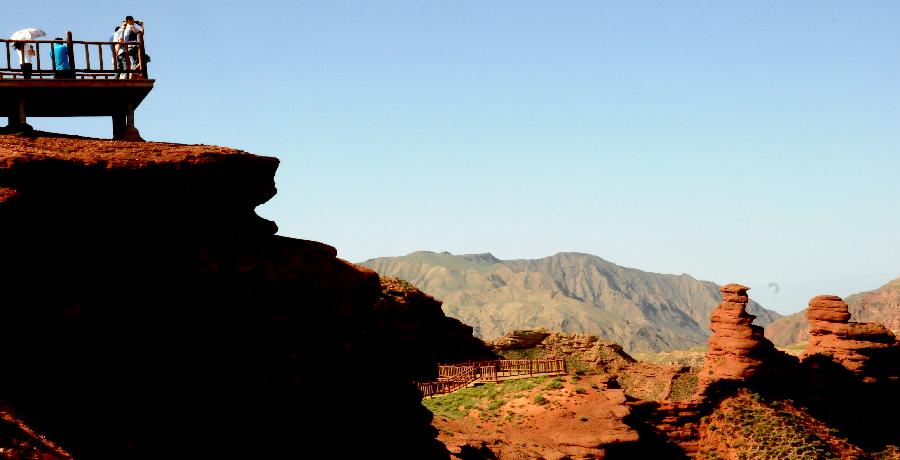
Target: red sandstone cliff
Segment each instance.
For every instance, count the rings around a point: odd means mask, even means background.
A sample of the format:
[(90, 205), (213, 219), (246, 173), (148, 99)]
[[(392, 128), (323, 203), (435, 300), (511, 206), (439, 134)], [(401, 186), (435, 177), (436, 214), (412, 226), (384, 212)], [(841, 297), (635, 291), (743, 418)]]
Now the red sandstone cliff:
[[(0, 398), (14, 407), (23, 420), (79, 458), (447, 458), (430, 424), (431, 414), (420, 405), (421, 396), (390, 357), (398, 345), (385, 339), (398, 329), (416, 330), (417, 316), (392, 317), (390, 308), (411, 303), (386, 301), (378, 274), (337, 259), (335, 249), (320, 243), (275, 236), (276, 225), (257, 216), (253, 209), (273, 196), (276, 159), (213, 146), (103, 141), (56, 136), (25, 138), (0, 135), (0, 237), (3, 263), (0, 267), (0, 373)], [(419, 331), (400, 342), (403, 346), (428, 348)], [(451, 325), (444, 329), (444, 337), (471, 332)], [(433, 310), (424, 315), (432, 325), (442, 323)]]

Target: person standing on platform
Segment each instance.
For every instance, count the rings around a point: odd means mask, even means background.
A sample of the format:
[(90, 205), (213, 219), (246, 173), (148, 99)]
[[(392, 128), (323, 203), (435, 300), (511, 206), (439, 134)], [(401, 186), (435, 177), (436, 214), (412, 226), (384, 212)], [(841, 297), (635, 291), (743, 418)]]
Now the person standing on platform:
[(122, 70), (124, 70), (124, 54), (122, 54), (122, 58), (120, 61), (120, 53), (124, 53), (124, 46), (117, 44), (124, 40), (124, 32), (122, 26), (117, 26), (114, 31), (114, 33), (110, 38), (111, 45), (109, 45), (113, 63), (112, 62), (112, 67), (116, 70), (115, 77), (117, 79), (123, 78)]
[(14, 46), (19, 56), (20, 63), (20, 67), (23, 73), (23, 78), (27, 79), (31, 79), (32, 75), (32, 57), (36, 54), (31, 44), (19, 43), (15, 43)]
[[(142, 21), (135, 21), (133, 17), (129, 15), (125, 19), (122, 26), (123, 30), (124, 40), (126, 42), (138, 42), (138, 34), (144, 34), (144, 25)], [(127, 49), (127, 55), (130, 61), (132, 73), (126, 78), (140, 78), (140, 75), (136, 71), (140, 70), (140, 60), (139, 58), (140, 50), (139, 46), (133, 45), (125, 46)]]
[(61, 37), (56, 37), (54, 40), (59, 42), (53, 44), (52, 47), (55, 73), (54, 74), (55, 79), (75, 79), (75, 73), (70, 64), (68, 47)]

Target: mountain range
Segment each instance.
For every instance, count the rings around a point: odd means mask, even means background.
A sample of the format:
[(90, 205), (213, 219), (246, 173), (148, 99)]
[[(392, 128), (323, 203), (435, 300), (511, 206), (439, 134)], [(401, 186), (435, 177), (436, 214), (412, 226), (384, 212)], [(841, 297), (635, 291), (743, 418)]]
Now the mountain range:
[[(459, 255), (420, 251), (405, 256), (376, 258), (359, 263), (383, 275), (401, 278), (443, 302), (443, 309), (446, 314), (472, 326), (476, 335), (484, 339), (497, 338), (512, 330), (542, 327), (569, 333), (590, 333), (620, 343), (628, 352), (652, 352), (705, 346), (709, 335), (710, 314), (722, 299), (718, 284), (698, 280), (686, 274), (676, 275), (652, 273), (620, 266), (590, 254), (566, 252), (535, 260), (500, 260), (489, 253)], [(780, 318), (779, 314), (750, 301), (748, 311), (757, 316), (756, 324), (765, 325)]]
[[(843, 299), (848, 304), (852, 322), (873, 322), (882, 324), (896, 333), (900, 333), (900, 277), (875, 290), (854, 294)], [(794, 314), (786, 316), (766, 326), (765, 336), (777, 345), (787, 345), (802, 342), (809, 340), (809, 326), (806, 314), (806, 309)]]

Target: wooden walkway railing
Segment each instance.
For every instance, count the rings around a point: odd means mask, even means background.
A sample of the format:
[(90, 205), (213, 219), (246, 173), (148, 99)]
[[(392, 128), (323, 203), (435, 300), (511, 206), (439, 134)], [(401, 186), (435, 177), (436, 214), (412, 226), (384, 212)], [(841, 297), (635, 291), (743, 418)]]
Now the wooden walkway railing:
[[(75, 74), (75, 78), (86, 79), (115, 79), (117, 74), (124, 74), (128, 79), (137, 78), (148, 79), (148, 73), (143, 33), (137, 34), (137, 42), (74, 41), (71, 32), (67, 32), (65, 40), (18, 40), (0, 39), (0, 63), (5, 55), (5, 66), (0, 68), (0, 78), (16, 79), (25, 78), (25, 72), (18, 66), (12, 67), (19, 58), (14, 45), (21, 42), (24, 46), (34, 45), (35, 55), (32, 59), (33, 67), (30, 73), (35, 79), (52, 78), (56, 73), (54, 64), (55, 58), (54, 44), (65, 44), (69, 55), (69, 65)], [(137, 47), (138, 66), (132, 69), (131, 59), (127, 55), (130, 49), (126, 47), (125, 69), (116, 69), (116, 54), (110, 49), (117, 44), (130, 47)], [(49, 66), (45, 66), (41, 56), (46, 53), (49, 58)], [(110, 59), (108, 67), (104, 54)]]
[(551, 374), (567, 373), (565, 359), (546, 359), (544, 360), (505, 360), (475, 361), (438, 366), (438, 380), (430, 382), (416, 382), (424, 397), (450, 393), (477, 381), (486, 382), (498, 382), (506, 378), (528, 375)]

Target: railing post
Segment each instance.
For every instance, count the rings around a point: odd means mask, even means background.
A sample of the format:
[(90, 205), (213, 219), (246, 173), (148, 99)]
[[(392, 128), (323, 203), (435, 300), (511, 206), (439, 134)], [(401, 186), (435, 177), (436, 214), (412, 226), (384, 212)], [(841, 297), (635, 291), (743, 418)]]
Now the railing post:
[(42, 70), (41, 61), (40, 43), (34, 43), (35, 47), (35, 54), (36, 62), (38, 73), (38, 79), (43, 79), (43, 73), (40, 71)]
[(143, 32), (138, 34), (139, 53), (138, 60), (141, 71), (142, 79), (148, 79), (148, 73), (147, 64), (144, 60), (144, 45)]
[[(66, 36), (66, 45), (69, 61), (69, 66), (73, 74), (76, 68), (75, 61), (73, 40), (71, 31), (67, 31)], [(54, 67), (55, 69), (55, 62)]]

